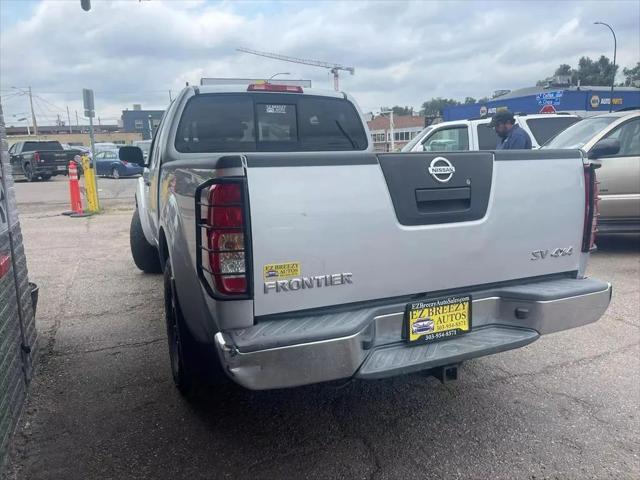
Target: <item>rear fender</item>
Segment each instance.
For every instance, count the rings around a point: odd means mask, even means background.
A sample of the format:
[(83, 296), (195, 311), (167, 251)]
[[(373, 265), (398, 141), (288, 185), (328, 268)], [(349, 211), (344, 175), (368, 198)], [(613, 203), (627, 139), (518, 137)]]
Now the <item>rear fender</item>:
[[(186, 325), (193, 336), (199, 343), (213, 343), (214, 337), (219, 330), (208, 308), (198, 276), (194, 274), (195, 268), (189, 252), (189, 243), (185, 235), (185, 227), (176, 196), (171, 194), (167, 198), (166, 204), (161, 215), (163, 230), (165, 234), (175, 285), (176, 292)], [(190, 224), (187, 228), (194, 228)]]
[(147, 241), (152, 245), (157, 246), (157, 242), (156, 235), (152, 231), (147, 208), (147, 196), (146, 194), (148, 189), (142, 177), (141, 176), (138, 180), (135, 198), (144, 235)]

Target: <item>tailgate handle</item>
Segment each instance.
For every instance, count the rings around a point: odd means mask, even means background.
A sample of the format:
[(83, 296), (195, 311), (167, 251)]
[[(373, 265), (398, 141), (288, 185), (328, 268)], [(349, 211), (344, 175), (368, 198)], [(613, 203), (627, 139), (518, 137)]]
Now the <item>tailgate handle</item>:
[(417, 206), (420, 213), (439, 213), (459, 211), (464, 211), (470, 209), (471, 199), (471, 187), (455, 187), (453, 188), (416, 189), (415, 193)]

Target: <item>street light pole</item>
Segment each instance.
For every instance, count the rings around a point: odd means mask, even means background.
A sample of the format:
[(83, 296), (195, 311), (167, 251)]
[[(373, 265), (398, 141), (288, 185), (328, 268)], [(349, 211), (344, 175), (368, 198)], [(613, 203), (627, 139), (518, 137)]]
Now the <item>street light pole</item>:
[(280, 72), (272, 75), (267, 81), (267, 83), (268, 83), (277, 76), (280, 75), (290, 75), (290, 73), (288, 72)]
[(617, 41), (615, 33), (613, 29), (609, 24), (602, 22), (596, 22), (593, 24), (606, 26), (611, 32), (613, 36), (614, 41), (614, 45), (613, 68), (612, 66), (613, 72), (611, 84), (610, 98), (609, 107), (609, 112), (612, 112), (613, 100), (615, 79), (616, 73), (616, 61), (617, 45)]

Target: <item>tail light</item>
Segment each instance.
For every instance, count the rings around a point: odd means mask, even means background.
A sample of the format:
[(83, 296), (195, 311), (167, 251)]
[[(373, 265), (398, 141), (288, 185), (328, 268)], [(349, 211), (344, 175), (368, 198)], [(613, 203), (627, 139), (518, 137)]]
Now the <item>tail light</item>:
[(126, 160), (121, 160), (121, 163), (126, 166), (126, 164), (127, 166), (129, 162), (125, 161)]
[(276, 92), (299, 93), (304, 93), (302, 87), (294, 85), (274, 84), (266, 82), (268, 83), (258, 83), (249, 85), (247, 91), (265, 91)]
[(34, 152), (34, 153), (33, 157), (35, 162), (41, 162), (44, 160), (42, 160), (39, 152)]
[(208, 254), (209, 272), (213, 279), (213, 283), (217, 292), (224, 295), (242, 295), (248, 293), (248, 280), (245, 250), (245, 218), (243, 196), (243, 184), (239, 182), (213, 184), (209, 190), (206, 223), (207, 249)]
[(584, 166), (585, 196), (585, 205), (584, 224), (582, 248), (582, 252), (588, 252), (595, 249), (595, 242), (597, 230), (597, 221), (599, 214), (599, 183), (596, 177), (596, 170), (600, 165), (589, 164)]

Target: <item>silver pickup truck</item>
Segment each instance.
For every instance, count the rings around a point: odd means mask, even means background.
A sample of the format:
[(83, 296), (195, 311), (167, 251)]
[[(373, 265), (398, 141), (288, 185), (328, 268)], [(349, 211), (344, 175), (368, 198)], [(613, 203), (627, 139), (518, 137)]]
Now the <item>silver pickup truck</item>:
[[(169, 350), (174, 381), (182, 393), (191, 392), (201, 367), (208, 364), (248, 389), (282, 388), (352, 377), (371, 379), (424, 370), (451, 378), (461, 361), (528, 345), (543, 335), (596, 322), (610, 303), (611, 285), (584, 275), (594, 237), (597, 215), (596, 167), (578, 150), (373, 154), (368, 130), (353, 99), (347, 94), (265, 83), (239, 87), (186, 87), (169, 107), (152, 142), (144, 175), (139, 182), (131, 228), (131, 249), (136, 266), (147, 272), (163, 271)], [(126, 161), (144, 162), (139, 148), (126, 147), (119, 150)]]

